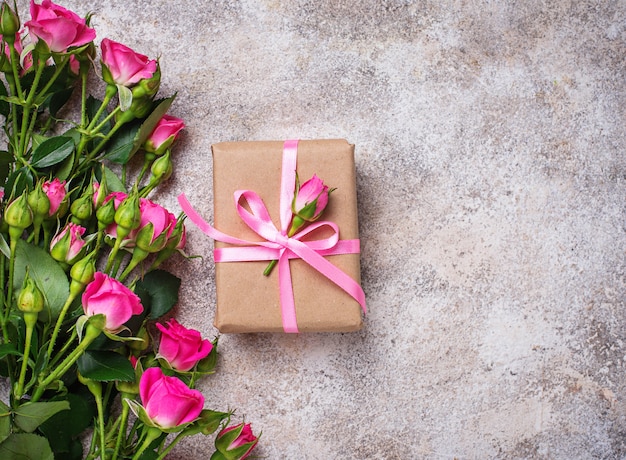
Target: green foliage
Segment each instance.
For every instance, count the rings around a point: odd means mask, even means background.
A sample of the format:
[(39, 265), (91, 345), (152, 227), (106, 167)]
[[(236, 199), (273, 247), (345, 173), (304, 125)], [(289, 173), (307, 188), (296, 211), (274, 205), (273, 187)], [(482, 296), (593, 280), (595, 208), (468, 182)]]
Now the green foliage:
[(79, 371), (82, 376), (91, 380), (107, 382), (112, 381), (132, 381), (135, 377), (134, 370), (129, 360), (120, 354), (113, 351), (99, 350), (88, 350), (77, 361)]
[(61, 411), (70, 410), (70, 403), (66, 401), (54, 401), (52, 402), (44, 402), (26, 403), (18, 407), (14, 412), (14, 422), (20, 429), (28, 433), (32, 432), (44, 422), (57, 413)]
[(40, 319), (46, 322), (57, 318), (61, 309), (69, 295), (69, 283), (66, 275), (64, 271), (48, 252), (38, 247), (21, 240), (18, 242), (15, 259), (15, 265), (14, 290), (19, 290), (22, 285), (27, 268), (30, 276), (35, 282), (44, 295), (46, 302), (45, 310), (40, 313)]
[(47, 440), (43, 437), (35, 434), (23, 433), (11, 434), (5, 441), (0, 444), (0, 457), (4, 460), (54, 460), (54, 456)]
[(178, 294), (181, 282), (179, 278), (169, 272), (162, 270), (156, 270), (146, 274), (142, 280), (138, 281), (135, 291), (140, 297), (145, 308), (149, 308), (149, 317), (152, 319), (157, 319), (167, 314), (178, 302)]

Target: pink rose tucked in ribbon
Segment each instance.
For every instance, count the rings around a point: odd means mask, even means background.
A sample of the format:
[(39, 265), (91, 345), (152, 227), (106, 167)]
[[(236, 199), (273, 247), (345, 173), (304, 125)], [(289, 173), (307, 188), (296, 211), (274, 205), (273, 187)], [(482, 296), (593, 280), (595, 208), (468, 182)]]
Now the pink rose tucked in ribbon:
[(148, 152), (159, 154), (163, 154), (167, 148), (169, 148), (178, 137), (181, 130), (185, 128), (184, 120), (166, 114), (160, 119), (152, 132), (144, 144), (144, 149)]
[(50, 244), (50, 253), (55, 260), (71, 264), (76, 261), (86, 243), (82, 238), (82, 237), (86, 230), (84, 227), (70, 222), (53, 238)]
[(106, 38), (101, 41), (102, 60), (102, 64), (109, 72), (114, 84), (117, 84), (129, 87), (144, 79), (152, 78), (157, 69), (157, 60), (150, 60), (147, 56), (137, 53), (130, 48), (124, 45)]
[(215, 458), (226, 458), (236, 460), (242, 460), (248, 457), (259, 441), (258, 437), (254, 435), (251, 428), (251, 424), (240, 423), (240, 424), (231, 426), (224, 429), (217, 435), (215, 442), (216, 449), (223, 456), (219, 457), (215, 456)]
[(186, 328), (178, 323), (174, 318), (167, 322), (167, 327), (157, 322), (156, 326), (162, 333), (157, 356), (158, 357), (165, 359), (174, 370), (185, 372), (191, 369), (202, 359), (209, 355), (213, 347), (212, 343), (208, 340), (202, 338), (200, 333), (196, 330)]
[(314, 174), (312, 178), (307, 181), (300, 186), (295, 195), (292, 205), (292, 212), (296, 215), (305, 220), (311, 222), (318, 219), (327, 205), (329, 200), (329, 195), (331, 191), (318, 176)]
[(171, 428), (194, 421), (201, 413), (204, 403), (204, 397), (199, 391), (191, 389), (176, 377), (166, 376), (159, 367), (151, 367), (144, 371), (141, 377), (139, 385), (139, 392), (142, 403), (148, 417), (158, 426), (166, 429)]
[(49, 0), (44, 0), (40, 5), (31, 0), (30, 10), (31, 20), (24, 24), (29, 30), (31, 34), (44, 41), (52, 52), (60, 53), (65, 52), (71, 47), (78, 47), (86, 44), (94, 40), (96, 36), (95, 30), (87, 26), (85, 20), (73, 12), (53, 3)]
[(118, 281), (101, 272), (96, 272), (94, 276), (94, 280), (88, 284), (82, 296), (82, 303), (84, 311), (87, 316), (92, 316), (98, 314), (103, 314), (106, 318), (106, 322), (105, 329), (112, 332), (119, 330), (123, 324), (127, 322), (133, 315), (137, 315), (143, 313), (143, 307), (138, 296), (124, 285)]
[(65, 187), (66, 181), (60, 181), (57, 177), (52, 181), (45, 181), (42, 185), (42, 189), (46, 194), (50, 201), (50, 205), (49, 216), (52, 216), (58, 211), (61, 204), (65, 198), (67, 193)]

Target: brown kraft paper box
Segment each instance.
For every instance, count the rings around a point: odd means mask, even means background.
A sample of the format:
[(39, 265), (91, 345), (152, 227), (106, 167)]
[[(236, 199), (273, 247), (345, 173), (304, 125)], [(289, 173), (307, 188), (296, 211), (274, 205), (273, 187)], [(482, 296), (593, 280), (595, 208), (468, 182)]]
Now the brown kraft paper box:
[[(221, 142), (212, 146), (214, 177), (214, 227), (228, 235), (251, 241), (263, 240), (242, 221), (236, 211), (233, 194), (237, 190), (250, 190), (256, 192), (264, 202), (276, 227), (280, 229), (279, 204), (283, 141)], [(217, 262), (216, 272), (217, 309), (214, 323), (221, 333), (283, 332), (279, 299), (278, 267), (267, 277), (263, 272), (269, 261)], [(301, 184), (316, 174), (331, 188), (337, 188), (330, 194), (329, 203), (319, 220), (335, 222), (340, 228), (339, 239), (358, 239), (358, 225), (354, 157), (354, 147), (345, 140), (301, 140), (298, 145), (297, 170)], [(300, 332), (346, 332), (359, 330), (362, 326), (362, 316), (360, 304), (335, 284), (300, 259), (291, 259), (290, 264), (298, 328)], [(360, 254), (327, 255), (327, 260), (360, 283)], [(329, 236), (321, 231), (315, 231), (316, 238)], [(230, 246), (215, 240), (215, 248)]]

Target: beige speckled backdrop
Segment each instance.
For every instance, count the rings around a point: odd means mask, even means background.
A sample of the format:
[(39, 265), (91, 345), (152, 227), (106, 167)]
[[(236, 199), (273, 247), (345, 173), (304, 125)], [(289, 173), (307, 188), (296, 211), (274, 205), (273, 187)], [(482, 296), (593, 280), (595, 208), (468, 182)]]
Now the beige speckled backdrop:
[[(490, 458), (626, 459), (626, 291), (625, 280), (626, 116), (626, 2), (618, 1), (571, 0), (502, 2), (470, 0), (448, 1), (374, 0), (108, 1), (64, 0), (62, 4), (82, 15), (91, 11), (99, 39), (110, 37), (161, 61), (163, 76), (162, 94), (179, 93), (171, 113), (185, 119), (188, 128), (176, 150), (176, 172), (168, 188), (154, 198), (177, 212), (176, 194), (184, 191), (207, 219), (212, 220), (211, 144), (219, 141), (300, 138), (345, 138), (356, 145), (363, 285), (371, 309), (361, 333), (341, 334), (221, 336), (220, 372), (200, 383), (209, 408), (233, 408), (263, 434), (256, 454), (267, 459), (478, 459)], [(205, 258), (168, 265), (184, 282), (178, 318), (212, 338), (215, 300), (212, 242), (190, 225), (188, 250)], [(196, 438), (179, 444), (170, 459), (206, 459), (213, 438)]]

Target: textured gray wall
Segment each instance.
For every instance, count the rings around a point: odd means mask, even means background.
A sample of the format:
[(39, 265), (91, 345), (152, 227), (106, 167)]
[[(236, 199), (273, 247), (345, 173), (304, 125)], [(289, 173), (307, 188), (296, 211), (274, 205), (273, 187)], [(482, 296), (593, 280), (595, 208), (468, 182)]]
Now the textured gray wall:
[[(516, 2), (373, 0), (107, 1), (66, 0), (61, 4), (83, 15), (92, 10), (99, 40), (107, 36), (152, 57), (160, 55), (164, 94), (179, 93), (171, 113), (185, 119), (188, 127), (175, 152), (176, 175), (156, 199), (177, 212), (176, 195), (183, 191), (209, 221), (212, 217), (211, 144), (219, 141), (343, 137), (356, 145), (363, 284), (371, 308), (362, 333), (341, 334), (221, 336), (220, 372), (200, 383), (210, 408), (234, 408), (264, 434), (256, 454), (269, 459), (545, 458), (556, 459), (626, 458), (626, 405), (625, 216), (626, 4), (622, 1), (565, 0)], [(211, 337), (215, 297), (211, 241), (189, 224), (189, 251), (205, 258), (171, 263), (169, 267), (184, 280), (179, 320)], [(205, 458), (213, 438), (196, 438), (179, 444), (171, 459)]]

